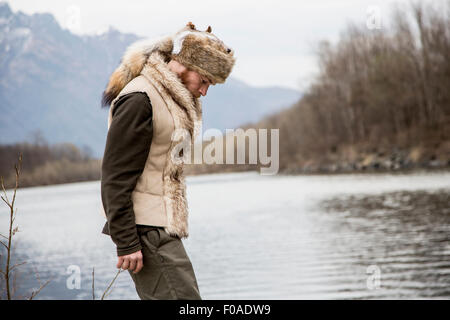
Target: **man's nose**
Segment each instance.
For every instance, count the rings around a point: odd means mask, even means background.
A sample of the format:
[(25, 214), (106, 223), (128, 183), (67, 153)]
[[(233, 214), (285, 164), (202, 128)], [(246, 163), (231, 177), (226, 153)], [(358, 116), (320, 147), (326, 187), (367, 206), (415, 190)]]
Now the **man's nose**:
[(209, 86), (202, 86), (199, 90), (202, 96), (206, 96), (208, 89)]

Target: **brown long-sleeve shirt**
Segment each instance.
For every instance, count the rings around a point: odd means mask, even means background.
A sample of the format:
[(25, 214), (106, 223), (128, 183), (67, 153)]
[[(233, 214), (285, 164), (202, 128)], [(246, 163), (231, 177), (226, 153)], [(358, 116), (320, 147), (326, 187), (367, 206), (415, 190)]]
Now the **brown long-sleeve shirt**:
[(112, 115), (112, 121), (108, 131), (102, 164), (101, 185), (101, 196), (107, 220), (102, 232), (110, 236), (117, 247), (118, 256), (127, 255), (142, 249), (137, 232), (139, 228), (145, 230), (145, 226), (136, 226), (131, 195), (139, 177), (142, 173), (148, 156), (153, 135), (152, 117), (153, 113), (151, 102), (146, 94), (141, 92), (134, 92), (121, 97), (116, 101)]

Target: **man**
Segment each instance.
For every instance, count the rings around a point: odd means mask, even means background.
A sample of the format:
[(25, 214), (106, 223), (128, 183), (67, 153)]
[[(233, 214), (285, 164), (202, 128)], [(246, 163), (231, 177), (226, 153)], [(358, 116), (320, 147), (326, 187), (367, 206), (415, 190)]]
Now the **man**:
[(108, 133), (102, 165), (101, 194), (104, 212), (107, 219), (102, 233), (110, 235), (117, 248), (118, 259), (117, 267), (130, 272), (140, 299), (201, 299), (194, 271), (181, 240), (188, 237), (188, 209), (182, 162), (174, 160), (177, 141), (172, 138), (175, 130), (188, 130), (192, 143), (199, 132), (202, 115), (200, 96), (205, 96), (210, 85), (225, 82), (235, 64), (234, 52), (213, 34), (210, 27), (205, 31), (198, 31), (190, 21), (185, 27), (173, 35), (136, 42), (127, 49), (120, 65), (111, 76), (103, 95), (103, 105), (111, 105), (108, 118)]

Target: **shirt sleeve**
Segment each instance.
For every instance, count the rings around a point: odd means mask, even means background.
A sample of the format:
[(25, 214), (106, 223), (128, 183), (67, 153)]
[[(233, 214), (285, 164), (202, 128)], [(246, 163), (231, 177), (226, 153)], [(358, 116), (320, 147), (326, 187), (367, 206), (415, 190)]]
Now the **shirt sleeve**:
[(107, 217), (107, 221), (103, 229), (103, 233), (109, 234), (116, 245), (118, 256), (127, 255), (142, 249), (138, 235), (131, 196), (138, 179), (142, 173), (148, 156), (153, 133), (152, 116), (152, 105), (146, 93), (136, 92), (121, 96), (115, 104), (112, 116), (112, 121), (108, 131), (102, 164), (101, 179), (101, 196), (104, 209)]

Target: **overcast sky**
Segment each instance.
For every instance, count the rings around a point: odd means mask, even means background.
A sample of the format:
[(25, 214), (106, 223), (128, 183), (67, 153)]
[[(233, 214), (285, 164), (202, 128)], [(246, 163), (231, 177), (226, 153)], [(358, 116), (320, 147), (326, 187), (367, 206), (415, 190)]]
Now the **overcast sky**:
[(175, 32), (184, 26), (188, 21), (192, 21), (198, 29), (206, 29), (210, 24), (214, 33), (234, 49), (237, 60), (231, 76), (256, 86), (278, 85), (299, 89), (306, 87), (312, 76), (316, 71), (315, 46), (320, 40), (336, 41), (340, 33), (349, 21), (376, 26), (380, 22), (381, 27), (387, 27), (383, 23), (388, 21), (390, 9), (394, 3), (407, 4), (409, 0), (350, 0), (274, 1), (258, 0), (254, 1), (236, 0), (219, 1), (205, 0), (174, 1), (170, 0), (158, 1), (138, 0), (114, 1), (110, 0), (11, 0), (7, 1), (15, 12), (20, 10), (28, 14), (39, 12), (51, 12), (62, 26), (80, 34), (92, 34), (104, 32), (110, 25), (122, 32), (130, 32), (141, 36), (150, 37)]

